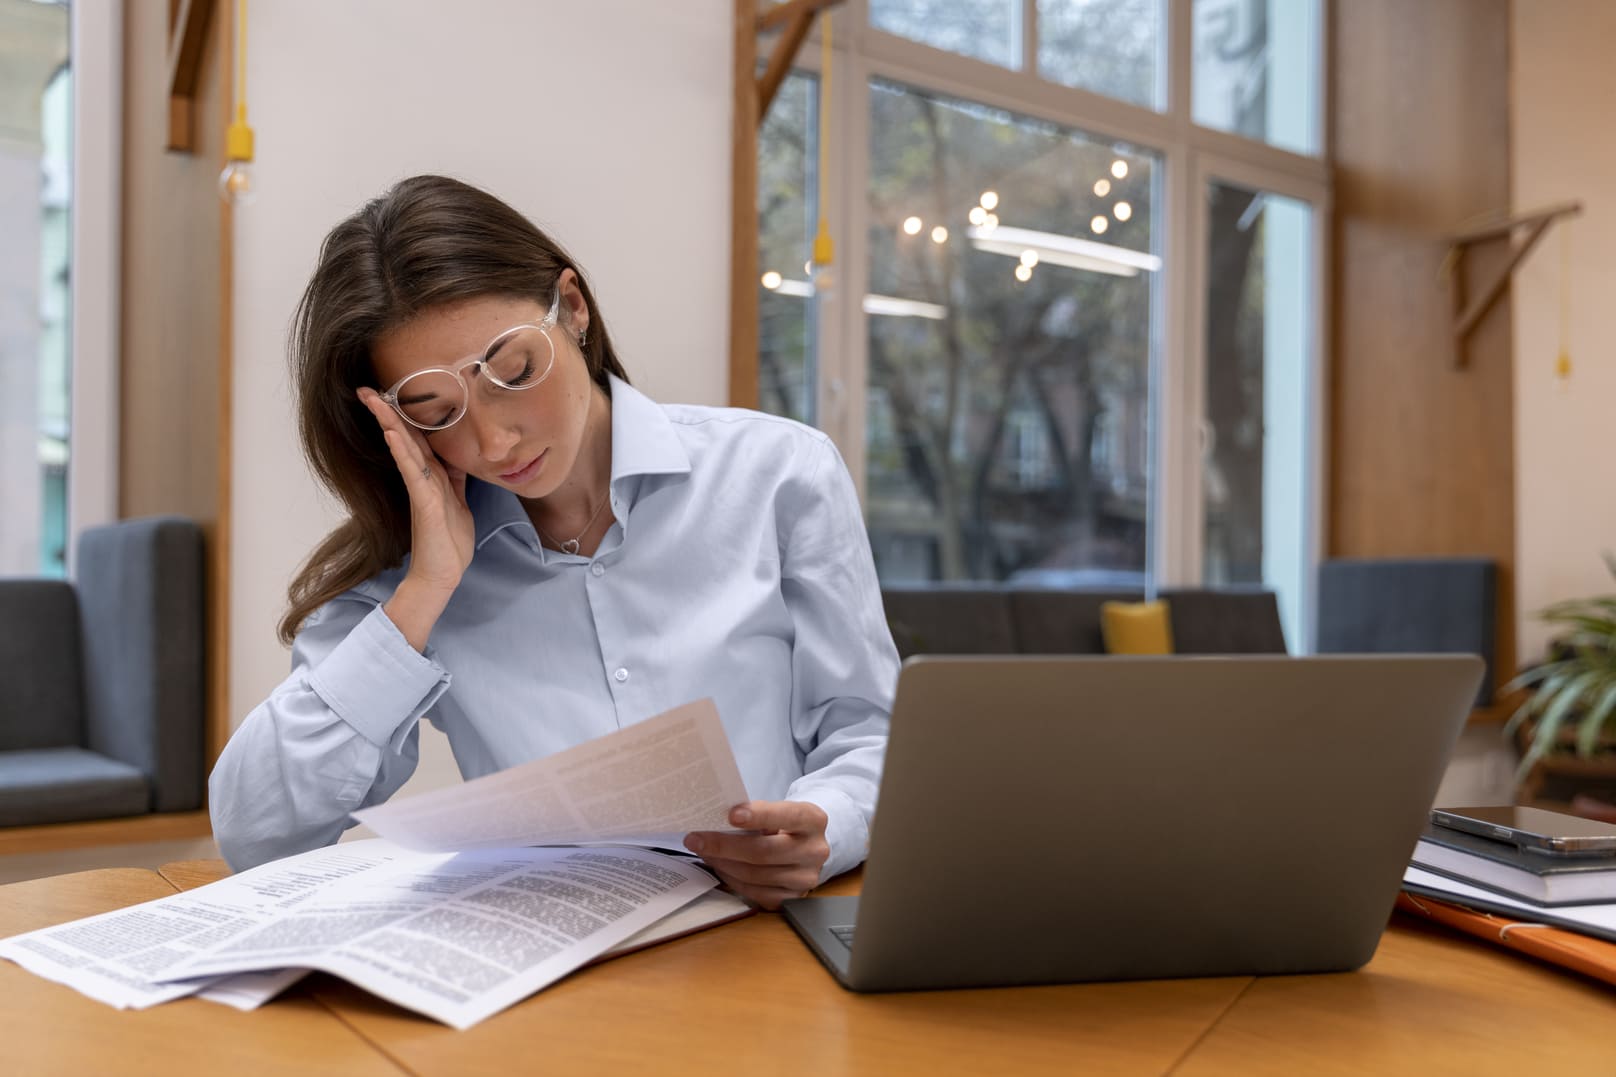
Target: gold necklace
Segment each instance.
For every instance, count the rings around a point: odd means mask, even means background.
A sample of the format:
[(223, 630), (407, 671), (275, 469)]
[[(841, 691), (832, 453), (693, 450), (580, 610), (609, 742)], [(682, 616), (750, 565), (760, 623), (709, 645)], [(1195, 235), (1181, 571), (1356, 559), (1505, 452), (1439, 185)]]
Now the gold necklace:
[(558, 541), (537, 525), (536, 519), (534, 524), (540, 535), (554, 547), (570, 555), (578, 555), (580, 548), (580, 541), (597, 519), (601, 510), (610, 499), (609, 494), (603, 497), (577, 536), (564, 542)]

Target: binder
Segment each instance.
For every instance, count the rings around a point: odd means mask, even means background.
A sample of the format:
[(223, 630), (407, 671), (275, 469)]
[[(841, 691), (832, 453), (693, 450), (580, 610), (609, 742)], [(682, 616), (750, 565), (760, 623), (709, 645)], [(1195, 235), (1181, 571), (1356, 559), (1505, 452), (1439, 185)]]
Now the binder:
[(1616, 987), (1616, 943), (1563, 928), (1470, 908), (1404, 889), (1398, 896), (1395, 908), (1407, 914), (1437, 922), (1504, 947), (1583, 974)]

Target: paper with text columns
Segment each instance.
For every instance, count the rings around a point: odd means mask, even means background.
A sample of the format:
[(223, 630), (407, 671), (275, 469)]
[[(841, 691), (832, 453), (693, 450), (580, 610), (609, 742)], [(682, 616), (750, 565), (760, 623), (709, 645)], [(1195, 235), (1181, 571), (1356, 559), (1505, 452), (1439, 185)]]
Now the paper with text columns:
[(728, 810), (749, 799), (713, 700), (704, 698), (550, 756), (453, 786), (356, 812), (354, 817), (393, 843), (418, 851), (450, 851), (542, 845), (611, 843), (679, 848), (689, 831), (742, 832), (728, 823)]

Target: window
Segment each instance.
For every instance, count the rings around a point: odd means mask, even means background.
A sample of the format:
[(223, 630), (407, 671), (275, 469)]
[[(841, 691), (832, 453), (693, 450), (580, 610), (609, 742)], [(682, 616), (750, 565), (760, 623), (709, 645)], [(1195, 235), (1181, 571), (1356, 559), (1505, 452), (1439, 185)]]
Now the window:
[[(1330, 173), (1319, 157), (1320, 20), (1317, 0), (853, 0), (837, 12), (828, 175), (818, 176), (813, 151), (823, 119), (813, 112), (818, 49), (804, 49), (763, 130), (759, 212), (765, 273), (760, 381), (766, 408), (820, 423), (837, 441), (861, 488), (876, 566), (886, 582), (1006, 581), (1045, 586), (1263, 586), (1277, 590), (1293, 650), (1306, 649), (1317, 497), (1318, 277)], [(834, 290), (816, 292), (801, 269), (815, 225), (812, 193), (821, 182), (846, 195), (831, 208), (838, 255)]]
[(1312, 211), (1307, 203), (1215, 180), (1207, 186), (1208, 227), (1203, 466), (1203, 580), (1209, 585), (1269, 585), (1278, 589), (1288, 639), (1306, 639), (1295, 598), (1303, 589), (1311, 568), (1302, 555), (1308, 544), (1306, 467), (1309, 452), (1310, 355), (1312, 326)]
[[(1146, 464), (1152, 280), (1161, 260), (1151, 252), (1155, 161), (1150, 155), (1042, 122), (880, 81), (871, 87), (866, 310), (870, 428), (866, 448), (866, 509), (871, 541), (883, 579), (999, 579), (1094, 568), (1143, 574), (1145, 566)], [(1136, 455), (1095, 459), (1096, 433), (1104, 416), (1135, 435)]]
[(818, 79), (792, 74), (782, 83), (759, 134), (758, 212), (759, 216), (759, 262), (762, 272), (759, 306), (759, 396), (762, 409), (811, 423), (815, 420), (814, 381), (814, 292), (806, 256), (817, 227)]
[(1161, 52), (1167, 38), (1163, 32), (1164, 0), (1038, 0), (1038, 74), (1063, 85), (1081, 88), (1154, 109), (1166, 107), (1166, 66)]
[(0, 272), (7, 300), (0, 307), (0, 485), (7, 509), (0, 517), (0, 574), (65, 574), (69, 413), (72, 79), (68, 61), (70, 28), (67, 4), (34, 2), (0, 5), (0, 62), (7, 72), (0, 85), (9, 130), (0, 145), (0, 171), (7, 196), (0, 199)]
[(869, 0), (869, 19), (873, 27), (941, 50), (975, 58), (1004, 67), (1019, 67), (1022, 54), (1021, 0)]
[(1291, 0), (1194, 0), (1194, 38), (1193, 116), (1197, 124), (1258, 139), (1299, 154), (1316, 153), (1318, 145), (1319, 63), (1319, 12), (1316, 4)]

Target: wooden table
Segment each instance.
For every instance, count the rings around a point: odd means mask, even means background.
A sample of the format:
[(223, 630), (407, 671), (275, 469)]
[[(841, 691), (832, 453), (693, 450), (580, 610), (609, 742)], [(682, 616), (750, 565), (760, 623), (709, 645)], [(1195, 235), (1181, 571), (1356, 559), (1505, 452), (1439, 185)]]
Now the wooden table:
[[(780, 917), (764, 914), (583, 970), (463, 1033), (380, 1001), (332, 977), (316, 975), (253, 1015), (190, 999), (139, 1012), (119, 1012), (0, 961), (0, 1070), (17, 1074), (310, 1072), (514, 1075), (526, 1072), (749, 1074), (1121, 1073), (1134, 1074), (1520, 1074), (1540, 1072), (1616, 1073), (1616, 991), (1422, 923), (1394, 919), (1367, 969), (1351, 974), (1261, 978), (1248, 977), (860, 996), (839, 988)], [(221, 861), (168, 864), (159, 872), (113, 868), (0, 887), (0, 937), (204, 884), (224, 875)], [(826, 892), (857, 892), (854, 877), (834, 882)]]

